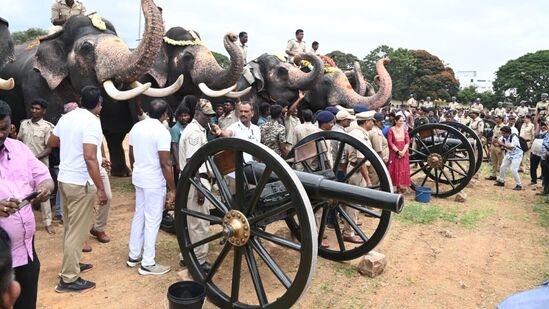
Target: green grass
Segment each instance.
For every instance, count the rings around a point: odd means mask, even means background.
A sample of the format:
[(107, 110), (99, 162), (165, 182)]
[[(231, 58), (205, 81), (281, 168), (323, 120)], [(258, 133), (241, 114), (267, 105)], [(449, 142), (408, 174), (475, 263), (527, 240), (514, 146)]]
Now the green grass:
[(111, 186), (113, 191), (129, 193), (131, 193), (135, 192), (135, 188), (132, 183), (131, 181), (131, 177), (125, 177), (121, 178), (117, 177), (112, 177), (110, 178)]
[(338, 265), (337, 265), (335, 269), (336, 272), (343, 275), (348, 278), (352, 278), (356, 273), (356, 269), (351, 265), (342, 264)]
[(540, 201), (534, 204), (533, 207), (534, 212), (536, 212), (539, 216), (538, 220), (539, 224), (543, 227), (549, 227), (549, 203), (547, 203), (543, 200), (540, 200)]
[(490, 208), (466, 210), (465, 212), (459, 214), (457, 206), (449, 207), (445, 207), (432, 203), (425, 204), (412, 201), (406, 204), (402, 213), (395, 218), (407, 224), (431, 224), (440, 219), (447, 222), (458, 223), (465, 228), (470, 229), (477, 227), (482, 220), (494, 213), (494, 210)]

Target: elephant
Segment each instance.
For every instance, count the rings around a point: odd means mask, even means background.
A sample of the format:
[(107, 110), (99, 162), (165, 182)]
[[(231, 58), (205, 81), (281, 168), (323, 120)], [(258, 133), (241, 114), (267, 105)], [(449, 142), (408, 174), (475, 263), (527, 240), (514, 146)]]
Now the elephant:
[[(373, 96), (375, 93), (375, 89), (370, 83), (366, 81), (362, 72), (360, 64), (357, 60), (353, 64), (353, 69), (349, 71), (345, 71), (345, 74), (354, 91), (363, 96)], [(377, 76), (373, 79), (379, 84), (379, 76)]]
[[(346, 74), (337, 68), (330, 69), (316, 82), (313, 88), (306, 92), (304, 106), (314, 111), (323, 109), (327, 106), (332, 106), (339, 105), (345, 107), (352, 107), (358, 105), (366, 105), (372, 110), (377, 109), (385, 105), (391, 97), (392, 85), (392, 80), (384, 65), (388, 64), (390, 60), (387, 58), (382, 58), (376, 64), (376, 68), (379, 78), (378, 86), (380, 90), (371, 96), (364, 96), (356, 91), (363, 91), (367, 94), (366, 86), (359, 86), (356, 90), (352, 87)], [(354, 71), (358, 72), (355, 67)]]
[[(306, 74), (298, 67), (285, 61), (285, 59), (279, 56), (265, 53), (247, 64), (254, 79), (251, 83), (243, 75), (239, 78), (236, 90), (238, 91), (252, 86), (252, 89), (242, 100), (250, 101), (254, 107), (257, 107), (258, 103), (265, 102), (275, 103), (281, 101), (293, 102), (297, 99), (299, 90), (307, 90), (312, 88), (322, 76), (324, 69), (324, 64), (317, 56), (312, 53), (305, 53), (299, 54), (296, 58), (310, 62), (312, 66), (312, 70)], [(226, 97), (233, 97), (230, 92)]]
[[(174, 83), (183, 76), (184, 78), (182, 86), (170, 96), (163, 95), (174, 111), (185, 96), (190, 94), (199, 97), (203, 96), (218, 97), (230, 93), (234, 96), (242, 96), (246, 91), (241, 92), (231, 92), (244, 68), (244, 59), (242, 54), (235, 42), (238, 37), (233, 33), (227, 33), (223, 39), (224, 46), (230, 57), (231, 63), (229, 67), (224, 69), (219, 65), (212, 53), (202, 42), (198, 33), (193, 30), (188, 30), (181, 27), (173, 27), (166, 32), (160, 52), (150, 70), (139, 80), (143, 83), (149, 82), (155, 85), (161, 86)], [(144, 101), (144, 109), (147, 110), (148, 102)], [(147, 93), (144, 94), (151, 96), (158, 96)]]
[[(4, 19), (0, 17), (0, 70), (8, 63), (14, 61), (14, 47), (13, 42), (11, 39), (10, 33), (8, 28), (9, 26), (8, 22)], [(0, 78), (0, 90), (9, 90), (13, 89), (14, 85), (14, 79), (10, 77), (9, 79), (4, 79)]]
[(112, 164), (112, 174), (116, 176), (127, 176), (130, 172), (126, 165), (122, 142), (136, 119), (131, 106), (127, 101), (141, 94), (153, 91), (150, 84), (140, 84), (136, 81), (150, 70), (161, 49), (164, 31), (162, 17), (153, 0), (142, 0), (141, 3), (146, 22), (144, 34), (137, 48), (131, 51), (123, 40), (117, 36), (114, 26), (108, 21), (101, 18), (97, 15), (80, 15), (69, 18), (61, 31), (40, 39), (39, 43), (34, 42), (16, 46), (15, 51), (16, 60), (0, 71), (0, 77), (13, 76), (18, 84), (12, 91), (0, 91), (0, 97), (9, 103), (12, 108), (14, 122), (27, 118), (31, 102), (39, 97), (50, 102), (45, 119), (55, 124), (61, 115), (64, 104), (68, 102), (78, 102), (80, 90), (89, 85), (98, 86), (103, 92), (103, 108), (100, 116), (103, 132), (106, 138)]

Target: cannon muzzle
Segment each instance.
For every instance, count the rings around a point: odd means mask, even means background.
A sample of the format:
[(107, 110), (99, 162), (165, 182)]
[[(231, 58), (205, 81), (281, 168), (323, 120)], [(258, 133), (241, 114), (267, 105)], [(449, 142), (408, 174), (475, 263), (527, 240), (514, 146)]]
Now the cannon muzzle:
[[(402, 211), (404, 203), (404, 199), (402, 195), (377, 190), (344, 183), (329, 179), (324, 176), (299, 171), (295, 171), (296, 174), (307, 192), (310, 199), (332, 199), (348, 203), (353, 203), (398, 213)], [(261, 163), (251, 162), (249, 166), (245, 170), (248, 181), (255, 179), (254, 175), (262, 175), (265, 169), (265, 165)], [(271, 181), (277, 181), (276, 177), (272, 175)]]

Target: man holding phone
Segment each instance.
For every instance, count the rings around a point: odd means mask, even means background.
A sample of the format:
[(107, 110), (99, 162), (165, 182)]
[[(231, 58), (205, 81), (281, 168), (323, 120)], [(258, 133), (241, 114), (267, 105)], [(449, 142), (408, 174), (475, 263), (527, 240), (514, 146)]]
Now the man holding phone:
[[(38, 160), (28, 147), (21, 142), (8, 137), (11, 124), (11, 109), (7, 103), (0, 100), (0, 227), (6, 230), (12, 242), (11, 251), (15, 278), (21, 286), (21, 295), (15, 304), (15, 308), (36, 308), (37, 291), (40, 263), (34, 248), (34, 236), (36, 229), (34, 214), (28, 203), (38, 203), (47, 201), (54, 186), (47, 166)], [(35, 191), (37, 194), (29, 195)], [(28, 201), (22, 201), (27, 197)]]

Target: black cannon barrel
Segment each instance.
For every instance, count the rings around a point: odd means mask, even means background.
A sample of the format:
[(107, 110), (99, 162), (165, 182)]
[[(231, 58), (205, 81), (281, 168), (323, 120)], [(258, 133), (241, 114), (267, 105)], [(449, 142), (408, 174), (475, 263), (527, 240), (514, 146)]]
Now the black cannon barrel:
[[(377, 190), (344, 183), (328, 179), (324, 176), (298, 171), (294, 171), (303, 185), (310, 199), (321, 199), (319, 198), (333, 199), (344, 202), (365, 205), (375, 208), (392, 211), (398, 213), (402, 211), (404, 203), (404, 199), (402, 195)], [(245, 168), (246, 177), (249, 181), (256, 178), (252, 175), (260, 175), (264, 173), (265, 165), (261, 163), (252, 162), (249, 167)], [(277, 179), (273, 177), (273, 181)]]

